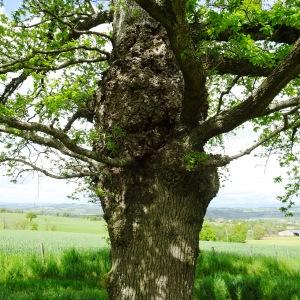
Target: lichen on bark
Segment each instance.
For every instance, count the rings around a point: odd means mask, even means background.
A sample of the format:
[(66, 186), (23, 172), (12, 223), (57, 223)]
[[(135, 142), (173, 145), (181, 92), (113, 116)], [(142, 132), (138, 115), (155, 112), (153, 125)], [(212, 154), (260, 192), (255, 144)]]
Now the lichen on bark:
[[(141, 158), (152, 153), (161, 147), (167, 140), (178, 123), (182, 99), (183, 81), (182, 76), (169, 45), (166, 33), (162, 26), (147, 15), (140, 9), (135, 6), (127, 9), (129, 14), (135, 9), (140, 15), (136, 17), (127, 17), (126, 10), (116, 14), (119, 18), (115, 17), (114, 36), (117, 40), (116, 46), (110, 67), (103, 79), (95, 110), (96, 120), (100, 131), (110, 134), (114, 127), (120, 127), (126, 134), (126, 138), (119, 142), (120, 151), (128, 153), (137, 158)], [(106, 147), (104, 142), (98, 145), (103, 151)]]
[[(183, 77), (170, 46), (167, 34), (163, 27), (138, 7), (134, 5), (115, 9), (114, 32), (115, 47), (109, 69), (104, 76), (99, 90), (95, 108), (96, 121), (98, 129), (103, 135), (95, 147), (103, 153), (113, 156), (128, 154), (136, 159), (133, 163), (124, 167), (108, 167), (96, 181), (97, 187), (103, 192), (101, 200), (108, 226), (111, 244), (112, 269), (109, 276), (108, 287), (111, 299), (190, 299), (192, 295), (195, 264), (198, 253), (198, 235), (208, 203), (216, 194), (219, 188), (216, 168), (207, 168), (194, 171), (187, 170), (184, 157), (190, 146), (188, 141), (183, 137), (172, 138), (178, 134), (184, 89)], [(118, 151), (113, 153), (108, 144), (108, 137), (114, 139)], [(117, 127), (122, 134), (118, 136), (114, 133)]]

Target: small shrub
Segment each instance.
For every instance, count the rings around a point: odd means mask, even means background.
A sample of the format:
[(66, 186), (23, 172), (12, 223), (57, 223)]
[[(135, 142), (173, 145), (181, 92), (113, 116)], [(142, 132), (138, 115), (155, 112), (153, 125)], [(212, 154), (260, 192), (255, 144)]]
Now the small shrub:
[(209, 241), (216, 241), (217, 239), (216, 233), (213, 227), (208, 223), (204, 223), (202, 229), (200, 233), (200, 240)]
[(255, 240), (259, 240), (263, 238), (266, 234), (267, 232), (265, 228), (264, 226), (263, 228), (263, 226), (259, 224), (255, 224), (253, 227), (252, 232), (252, 238)]
[(29, 212), (26, 214), (26, 218), (30, 221), (28, 222), (32, 222), (33, 219), (37, 218), (37, 214), (34, 212)]
[(38, 224), (36, 223), (32, 223), (31, 226), (31, 230), (36, 231), (38, 230)]
[(229, 236), (229, 241), (231, 242), (244, 243), (246, 240), (247, 236), (247, 232), (248, 230), (246, 225), (242, 223), (239, 223), (234, 225), (231, 232)]

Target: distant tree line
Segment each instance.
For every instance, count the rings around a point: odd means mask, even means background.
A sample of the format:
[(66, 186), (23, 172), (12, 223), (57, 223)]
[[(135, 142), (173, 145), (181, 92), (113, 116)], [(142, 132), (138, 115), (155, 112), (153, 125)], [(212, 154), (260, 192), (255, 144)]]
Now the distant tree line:
[(257, 223), (241, 221), (236, 222), (220, 223), (206, 222), (204, 224), (200, 233), (200, 240), (209, 241), (220, 241), (231, 242), (244, 243), (248, 239), (259, 240), (268, 235), (268, 229), (263, 225), (258, 222)]

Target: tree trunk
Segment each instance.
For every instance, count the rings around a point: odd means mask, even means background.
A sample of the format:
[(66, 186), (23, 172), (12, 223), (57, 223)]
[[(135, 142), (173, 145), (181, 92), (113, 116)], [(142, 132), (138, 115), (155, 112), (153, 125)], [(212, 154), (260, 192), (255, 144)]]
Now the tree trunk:
[(154, 161), (132, 167), (117, 174), (106, 183), (106, 188), (115, 192), (102, 199), (111, 240), (111, 249), (112, 267), (108, 287), (110, 299), (191, 299), (193, 290), (195, 266), (199, 248), (199, 233), (208, 204), (218, 189), (218, 182), (215, 170), (203, 170), (204, 174), (168, 168), (169, 163), (165, 164), (158, 157)]
[(115, 48), (110, 66), (101, 83), (95, 108), (97, 126), (102, 135), (100, 141), (95, 147), (101, 152), (114, 157), (130, 155), (136, 159), (134, 164), (121, 168), (105, 168), (96, 183), (108, 226), (111, 243), (112, 268), (107, 280), (110, 299), (116, 300), (131, 299), (192, 299), (195, 267), (199, 246), (199, 233), (208, 204), (216, 194), (219, 188), (217, 170), (213, 168), (202, 168), (192, 172), (186, 169), (184, 158), (189, 148), (189, 141), (180, 136), (180, 113), (183, 90), (183, 78), (169, 45), (165, 30), (138, 7), (129, 1), (123, 1), (121, 6), (115, 4), (114, 33)]

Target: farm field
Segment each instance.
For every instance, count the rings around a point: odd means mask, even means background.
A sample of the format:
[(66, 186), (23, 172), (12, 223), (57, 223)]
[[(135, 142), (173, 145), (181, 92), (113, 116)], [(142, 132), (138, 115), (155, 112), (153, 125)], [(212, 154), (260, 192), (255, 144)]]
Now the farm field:
[(24, 230), (0, 230), (0, 253), (41, 253), (41, 245), (43, 244), (45, 252), (61, 252), (67, 249), (73, 248), (80, 249), (99, 249), (107, 246), (107, 239), (105, 235), (86, 233), (62, 232), (36, 231)]
[[(39, 216), (31, 222), (38, 223), (38, 230), (0, 229), (0, 300), (103, 300), (107, 299), (106, 285), (107, 275), (110, 268), (108, 235), (104, 221), (92, 221), (87, 219), (79, 218), (48, 216)], [(235, 243), (200, 241), (200, 253), (196, 274), (194, 299), (227, 300), (300, 300), (300, 239), (296, 237), (273, 237), (262, 240), (250, 240), (245, 243)], [(26, 221), (25, 214), (0, 213), (0, 222), (5, 218), (6, 228), (14, 228), (17, 223)], [(47, 230), (50, 224), (55, 224), (55, 231)], [(42, 255), (41, 245), (45, 248)]]
[[(103, 220), (92, 220), (85, 218), (63, 217), (59, 216), (40, 215), (32, 221), (38, 225), (38, 230), (23, 230), (17, 229), (19, 224), (27, 224), (26, 228), (30, 228), (30, 223), (26, 218), (26, 214), (18, 213), (0, 213), (0, 228), (3, 228), (4, 222), (6, 230), (0, 229), (0, 252), (11, 253), (39, 253), (41, 248), (41, 244), (43, 244), (46, 252), (60, 252), (73, 247), (79, 249), (99, 249), (108, 245), (108, 235), (106, 225)], [(260, 240), (249, 240), (245, 243), (211, 242), (213, 241), (200, 241), (200, 249), (206, 251), (227, 252), (248, 255), (262, 255), (287, 258), (300, 258), (300, 238), (294, 237), (278, 237), (274, 236)]]
[(222, 242), (204, 241), (200, 241), (200, 249), (205, 250), (213, 250), (217, 252), (222, 252), (242, 254), (251, 256), (256, 255), (262, 255), (276, 257), (291, 258), (300, 259), (300, 238), (295, 237), (289, 238), (280, 238), (274, 237), (266, 240), (249, 240), (245, 243), (234, 243)]
[(13, 229), (30, 229), (33, 223), (37, 223), (37, 229), (43, 231), (58, 231), (65, 232), (88, 233), (97, 233), (102, 235), (106, 235), (106, 226), (104, 220), (91, 220), (86, 218), (64, 217), (60, 216), (44, 215), (39, 215), (34, 219), (30, 223), (26, 218), (26, 213), (0, 213), (0, 228)]
[[(61, 252), (69, 248), (86, 249), (99, 249), (108, 246), (107, 232), (101, 229), (102, 234), (65, 232), (38, 231), (22, 230), (0, 230), (0, 252), (9, 253), (40, 253), (41, 249), (41, 244), (43, 244), (46, 252)], [(218, 252), (234, 253), (252, 256), (258, 255), (262, 255), (290, 259), (288, 258), (300, 259), (300, 239), (294, 238), (276, 238), (272, 239), (255, 241), (247, 241), (247, 243), (209, 242), (211, 241), (200, 241), (200, 249), (206, 251), (212, 250)]]

